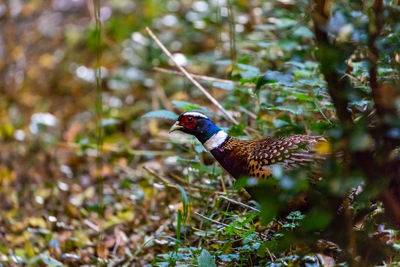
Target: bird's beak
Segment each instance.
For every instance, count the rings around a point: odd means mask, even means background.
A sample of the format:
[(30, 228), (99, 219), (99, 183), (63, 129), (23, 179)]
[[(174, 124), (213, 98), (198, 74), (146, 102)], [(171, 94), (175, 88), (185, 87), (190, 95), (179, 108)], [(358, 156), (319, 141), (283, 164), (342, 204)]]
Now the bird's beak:
[(176, 121), (172, 126), (169, 131), (170, 134), (172, 132), (178, 130), (185, 128), (183, 126), (179, 125), (179, 121)]

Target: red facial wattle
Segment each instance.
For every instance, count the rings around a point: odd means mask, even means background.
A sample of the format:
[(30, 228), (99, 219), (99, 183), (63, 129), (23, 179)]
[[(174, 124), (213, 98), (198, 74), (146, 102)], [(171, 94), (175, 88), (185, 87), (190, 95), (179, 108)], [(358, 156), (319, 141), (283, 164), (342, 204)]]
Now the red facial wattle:
[(183, 126), (187, 129), (192, 130), (194, 130), (197, 124), (197, 118), (190, 116), (186, 116), (188, 117), (183, 117), (180, 122), (179, 125)]

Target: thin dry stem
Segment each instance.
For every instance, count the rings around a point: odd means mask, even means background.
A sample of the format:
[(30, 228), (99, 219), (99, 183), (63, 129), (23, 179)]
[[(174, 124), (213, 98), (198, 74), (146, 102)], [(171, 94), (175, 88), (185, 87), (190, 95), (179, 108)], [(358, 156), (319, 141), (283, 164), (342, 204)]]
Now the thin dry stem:
[[(215, 82), (227, 84), (236, 84), (235, 82), (228, 80), (202, 75), (190, 73), (191, 76), (192, 74), (192, 77), (197, 79), (206, 81), (211, 82)], [(180, 76), (184, 76), (184, 74), (182, 72), (174, 70), (166, 69), (167, 68), (154, 67), (153, 69), (156, 71), (164, 73), (172, 74)], [(254, 87), (254, 84), (253, 85)]]
[(260, 210), (258, 210), (258, 209), (243, 203), (229, 198), (224, 196), (219, 196), (219, 198), (221, 198), (233, 203), (244, 207), (252, 210), (258, 212), (260, 212)]
[[(143, 166), (143, 170), (144, 169), (168, 187), (174, 188), (178, 190), (180, 190), (178, 185), (161, 176), (153, 170), (152, 170), (145, 166)], [(212, 191), (205, 188), (200, 188), (202, 187), (190, 185), (190, 188), (186, 186), (182, 185), (179, 186), (183, 187), (183, 188), (188, 191), (203, 192), (207, 192)]]
[(228, 119), (232, 122), (237, 125), (239, 124), (223, 106), (212, 96), (211, 95), (201, 84), (194, 79), (192, 75), (188, 72), (176, 61), (172, 55), (168, 50), (162, 43), (154, 34), (150, 29), (149, 27), (146, 27), (146, 30), (151, 37), (162, 50), (170, 59), (185, 76), (203, 93), (217, 108), (221, 110)]
[[(216, 224), (221, 225), (225, 227), (227, 227), (230, 225), (214, 220), (209, 218), (197, 212), (194, 212), (194, 214), (200, 217)], [(248, 231), (248, 229), (246, 229), (238, 227), (233, 227), (236, 229), (242, 231)]]
[(178, 186), (174, 184), (173, 184), (169, 181), (163, 177), (159, 175), (154, 171), (150, 169), (145, 166), (143, 166), (143, 170), (144, 169), (155, 177), (164, 184), (169, 187), (175, 188), (179, 190)]
[(195, 184), (190, 184), (184, 179), (175, 174), (171, 173), (172, 174), (168, 174), (171, 176), (180, 183), (183, 184), (189, 185), (192, 188), (196, 188), (200, 190), (201, 191), (210, 191), (210, 190), (203, 187), (199, 186)]
[[(166, 186), (172, 188), (176, 188), (174, 189), (180, 190), (178, 185), (172, 183), (165, 178), (161, 176), (154, 171), (150, 169), (145, 166), (143, 166), (144, 169), (151, 174), (160, 181)], [(198, 191), (202, 191), (198, 188), (191, 187), (190, 189), (188, 188), (183, 186), (181, 186), (185, 188), (185, 190)]]
[[(229, 227), (230, 225), (214, 220), (203, 215), (197, 212), (194, 212), (194, 214), (204, 219), (219, 225), (221, 225), (225, 227)], [(247, 231), (250, 229), (247, 229), (239, 227), (233, 227), (236, 229), (242, 231)], [(258, 233), (260, 237), (266, 238), (266, 235), (261, 233)]]
[(97, 232), (100, 232), (100, 230), (99, 226), (87, 219), (84, 219), (83, 222), (84, 224), (93, 230)]
[[(200, 217), (216, 224), (221, 225), (227, 227), (230, 225), (214, 220), (203, 215), (197, 212), (194, 212), (194, 214)], [(244, 229), (239, 229), (242, 230), (246, 230)]]
[[(227, 84), (240, 85), (247, 87), (255, 87), (256, 84), (254, 83), (248, 83), (240, 84), (239, 82), (235, 82), (230, 80), (222, 79), (208, 76), (190, 73), (193, 77), (197, 79), (206, 81), (211, 82), (215, 82)], [(173, 74), (180, 76), (185, 76), (184, 74), (178, 71), (174, 70), (166, 69), (167, 68), (154, 67), (153, 69), (156, 71), (164, 73)], [(215, 86), (213, 87), (219, 88), (221, 88), (217, 86)], [(266, 87), (268, 86), (264, 86), (262, 87)]]

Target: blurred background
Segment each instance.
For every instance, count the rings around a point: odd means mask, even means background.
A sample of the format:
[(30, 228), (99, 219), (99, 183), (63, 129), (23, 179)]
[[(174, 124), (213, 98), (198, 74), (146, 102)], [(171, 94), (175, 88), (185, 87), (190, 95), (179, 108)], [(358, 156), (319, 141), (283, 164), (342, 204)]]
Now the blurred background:
[[(195, 109), (207, 112), (232, 135), (245, 138), (298, 133), (326, 134), (328, 129), (334, 128), (335, 112), (315, 57), (315, 37), (312, 26), (309, 1), (213, 0), (147, 0), (143, 1), (121, 0), (97, 1), (71, 0), (9, 0), (0, 4), (0, 262), (14, 264), (71, 265), (98, 264), (157, 264), (161, 266), (196, 263), (202, 247), (214, 250), (220, 264), (246, 264), (262, 243), (252, 232), (245, 235), (254, 238), (239, 246), (235, 241), (241, 236), (233, 228), (246, 226), (248, 214), (234, 211), (213, 195), (214, 191), (229, 191), (233, 182), (194, 139), (182, 134), (167, 134), (172, 121), (181, 111)], [(328, 27), (332, 35), (342, 42), (365, 42), (366, 9), (359, 2), (327, 1), (338, 8)], [(173, 64), (148, 36), (145, 27), (151, 28), (180, 64), (192, 73), (203, 75), (199, 80), (240, 124), (234, 125), (195, 87), (185, 78), (174, 72)], [(227, 213), (218, 214), (232, 223), (231, 232), (211, 233), (198, 217), (189, 219), (197, 230), (182, 227), (177, 231), (177, 214), (187, 205), (184, 192), (188, 193), (191, 203), (189, 211), (217, 214), (218, 209)], [(360, 58), (363, 54), (362, 48), (353, 59), (355, 63), (347, 70), (357, 88), (368, 88), (368, 70)], [(395, 69), (400, 59), (397, 50), (387, 46), (388, 64), (378, 73), (388, 80), (399, 74)], [(349, 105), (354, 112), (371, 112), (371, 102), (361, 94), (354, 94)], [(371, 140), (361, 132), (348, 142), (351, 146), (361, 149), (370, 146)], [(329, 185), (343, 196), (345, 191), (363, 180), (362, 174), (350, 177), (345, 189), (338, 190), (338, 183)], [(182, 185), (181, 189), (165, 184), (165, 177)], [(273, 260), (267, 255), (258, 253), (258, 259)], [(243, 192), (232, 198), (248, 200)], [(281, 262), (297, 262), (295, 258), (283, 258)], [(394, 44), (400, 35), (394, 33), (390, 38)], [(281, 249), (282, 257), (294, 251)], [(178, 242), (180, 235), (185, 235), (184, 241)], [(313, 255), (310, 262), (319, 262)], [(251, 134), (246, 136), (245, 127)]]

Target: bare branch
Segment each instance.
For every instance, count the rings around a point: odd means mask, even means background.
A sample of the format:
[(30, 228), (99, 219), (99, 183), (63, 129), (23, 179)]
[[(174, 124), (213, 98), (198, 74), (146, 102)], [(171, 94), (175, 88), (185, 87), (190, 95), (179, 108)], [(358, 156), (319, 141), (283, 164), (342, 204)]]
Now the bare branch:
[(233, 203), (244, 207), (252, 210), (258, 212), (260, 212), (260, 210), (258, 210), (258, 209), (248, 205), (235, 200), (229, 198), (224, 196), (219, 196), (219, 198), (221, 198)]
[[(227, 227), (230, 225), (214, 220), (203, 215), (197, 212), (194, 212), (194, 214), (200, 217), (216, 224), (221, 225)], [(242, 230), (247, 231), (244, 229), (239, 229)]]
[[(228, 80), (217, 78), (206, 76), (197, 74), (189, 73), (191, 74), (193, 78), (210, 82), (215, 82), (227, 84), (235, 84), (235, 82)], [(180, 76), (186, 76), (181, 72), (164, 68), (156, 67), (152, 68), (156, 71), (164, 73), (173, 74)], [(254, 84), (250, 84), (248, 85), (254, 86)]]
[(143, 170), (144, 169), (155, 177), (164, 184), (169, 187), (178, 189), (179, 190), (178, 186), (174, 184), (173, 184), (169, 181), (158, 174), (154, 171), (150, 169), (145, 166), (143, 166)]
[(228, 119), (235, 124), (239, 124), (225, 108), (212, 96), (211, 95), (201, 84), (194, 79), (192, 75), (188, 72), (176, 61), (172, 55), (168, 50), (162, 43), (154, 34), (150, 29), (150, 28), (146, 27), (146, 30), (151, 37), (156, 43), (170, 59), (185, 76), (203, 93), (217, 108), (221, 110)]
[[(221, 225), (225, 227), (231, 226), (230, 225), (214, 220), (203, 215), (198, 213), (199, 212), (194, 212), (194, 214), (200, 217), (216, 224)], [(246, 229), (238, 227), (233, 227), (236, 229), (242, 231), (248, 231), (248, 229)]]
[[(194, 214), (204, 219), (219, 225), (221, 225), (225, 227), (231, 226), (230, 225), (214, 220), (203, 215), (197, 212), (194, 212)], [(239, 227), (233, 227), (236, 229), (242, 231), (247, 231), (250, 229), (247, 229)], [(266, 235), (261, 233), (256, 233), (263, 238), (267, 238), (267, 236)]]

